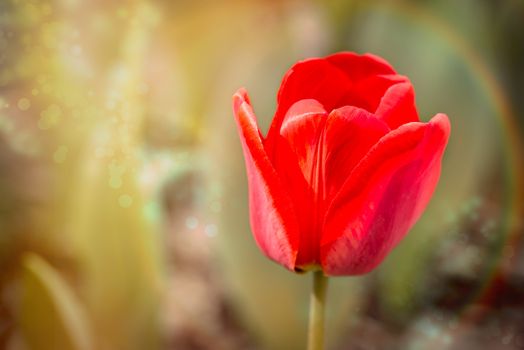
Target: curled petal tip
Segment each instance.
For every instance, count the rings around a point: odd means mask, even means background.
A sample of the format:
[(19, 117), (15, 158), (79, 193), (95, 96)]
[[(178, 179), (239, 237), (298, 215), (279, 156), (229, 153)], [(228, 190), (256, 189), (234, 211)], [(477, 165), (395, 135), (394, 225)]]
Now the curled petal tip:
[(447, 115), (443, 113), (438, 113), (431, 119), (429, 123), (439, 128), (445, 135), (449, 136), (451, 129), (451, 127), (449, 119)]
[(250, 104), (250, 102), (246, 89), (242, 87), (243, 88), (238, 89), (234, 95), (233, 96), (233, 109), (235, 114), (237, 114), (241, 106), (244, 102)]

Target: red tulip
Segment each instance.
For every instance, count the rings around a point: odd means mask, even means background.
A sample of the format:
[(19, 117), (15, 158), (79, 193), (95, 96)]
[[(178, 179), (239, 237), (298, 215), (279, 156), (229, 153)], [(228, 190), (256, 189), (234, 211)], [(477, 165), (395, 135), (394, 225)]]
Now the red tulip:
[(277, 109), (267, 136), (262, 136), (245, 90), (241, 88), (233, 97), (234, 110), (245, 158), (249, 187), (250, 219), (254, 236), (261, 250), (271, 259), (293, 271), (320, 269), (327, 275), (357, 275), (366, 273), (375, 268), (406, 234), (419, 218), (431, 197), (439, 178), (443, 153), (450, 133), (450, 127), (447, 115), (437, 114), (427, 123), (420, 122), (415, 105), (414, 91), (409, 80), (399, 74), (384, 60), (371, 54), (359, 55), (344, 51), (324, 58), (314, 58), (297, 63), (285, 75), (278, 94)]

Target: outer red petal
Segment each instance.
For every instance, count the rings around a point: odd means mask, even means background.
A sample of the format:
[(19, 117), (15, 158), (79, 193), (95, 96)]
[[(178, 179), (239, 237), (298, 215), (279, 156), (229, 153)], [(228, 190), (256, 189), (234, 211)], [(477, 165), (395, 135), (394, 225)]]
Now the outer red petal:
[(372, 146), (383, 136), (389, 132), (388, 126), (382, 121), (367, 111), (357, 107), (347, 106), (335, 110), (331, 112), (326, 123), (323, 141), (323, 153), (325, 189), (325, 196), (328, 200), (333, 198), (345, 182), (354, 168), (367, 153)]
[(245, 90), (241, 89), (233, 96), (233, 108), (243, 149), (246, 165), (249, 188), (250, 220), (255, 239), (259, 247), (269, 258), (291, 270), (294, 270), (299, 241), (297, 219), (291, 204), (291, 200), (267, 155), (263, 145), (256, 119)]
[(327, 114), (320, 103), (316, 100), (306, 99), (297, 102), (290, 108), (282, 125), (272, 161), (277, 171), (291, 195), (294, 207), (298, 217), (300, 229), (300, 242), (296, 265), (300, 268), (304, 268), (308, 265), (319, 264), (319, 246), (321, 227), (321, 220), (317, 209), (321, 198), (318, 187), (323, 181), (318, 177), (321, 173), (320, 152), (319, 146), (323, 128), (327, 118)]
[(410, 81), (399, 83), (389, 87), (381, 99), (380, 103), (375, 113), (377, 117), (385, 121), (391, 129), (395, 129), (401, 125), (410, 122), (419, 121), (415, 103), (415, 96), (413, 88)]
[(441, 160), (449, 135), (450, 128), (448, 118), (442, 114), (438, 114), (428, 123), (410, 123), (402, 126), (383, 137), (357, 166), (344, 186), (332, 203), (327, 214), (321, 246), (321, 260), (324, 273), (331, 275), (356, 275), (368, 272), (378, 265), (408, 231), (416, 221), (426, 206), (436, 186), (440, 173)]

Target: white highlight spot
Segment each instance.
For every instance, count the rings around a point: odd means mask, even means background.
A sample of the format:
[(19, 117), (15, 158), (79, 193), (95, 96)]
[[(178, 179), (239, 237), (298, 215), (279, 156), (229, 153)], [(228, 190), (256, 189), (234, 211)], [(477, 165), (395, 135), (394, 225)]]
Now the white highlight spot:
[(218, 231), (217, 226), (213, 224), (207, 224), (205, 228), (205, 234), (210, 237), (213, 237), (217, 235)]
[(198, 224), (198, 219), (193, 216), (190, 216), (186, 218), (185, 224), (188, 229), (193, 230), (197, 228)]

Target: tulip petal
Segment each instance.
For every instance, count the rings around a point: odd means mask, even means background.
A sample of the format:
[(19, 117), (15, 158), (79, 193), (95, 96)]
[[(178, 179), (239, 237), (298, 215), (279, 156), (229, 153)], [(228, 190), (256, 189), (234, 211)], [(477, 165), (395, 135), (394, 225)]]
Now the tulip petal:
[(396, 73), (392, 66), (385, 60), (375, 55), (368, 53), (361, 55), (351, 52), (341, 52), (326, 57), (325, 59), (346, 73), (349, 78), (354, 81), (365, 79), (366, 77), (384, 74), (396, 74)]
[(299, 221), (300, 231), (300, 242), (296, 265), (303, 270), (308, 265), (319, 265), (319, 247), (321, 227), (321, 219), (318, 208), (322, 195), (318, 187), (323, 183), (320, 177), (322, 166), (321, 159), (320, 142), (327, 115), (320, 103), (315, 100), (307, 99), (296, 102), (289, 110), (282, 125), (279, 137), (275, 143), (276, 148), (271, 159), (277, 172), (291, 195), (292, 201)]
[(375, 75), (359, 81), (355, 82), (351, 89), (347, 90), (345, 95), (341, 99), (338, 105), (343, 106), (347, 105), (354, 106), (364, 109), (372, 113), (376, 111), (384, 95), (389, 88), (394, 85), (408, 81), (406, 77), (399, 75)]
[[(327, 114), (318, 101), (314, 100), (301, 100), (293, 105), (289, 110), (280, 132), (282, 136), (280, 146), (283, 146), (282, 142), (288, 145), (304, 177), (310, 186), (314, 187), (316, 184), (312, 182), (312, 178), (318, 163), (318, 147), (323, 128), (327, 118)], [(282, 171), (285, 172), (290, 164), (287, 159), (282, 157), (281, 148), (279, 147), (277, 156), (273, 159), (273, 164), (280, 163), (282, 167)]]
[(282, 126), (275, 153), (271, 161), (292, 197), (293, 204), (298, 217), (301, 237), (296, 266), (320, 264), (319, 247), (326, 202), (336, 194), (355, 166), (376, 142), (390, 130), (386, 124), (367, 111), (356, 107), (347, 106), (335, 110), (328, 116), (317, 100), (301, 100), (293, 105), (289, 110)]
[(443, 114), (438, 114), (428, 123), (408, 123), (387, 134), (376, 144), (356, 167), (330, 206), (327, 212), (321, 244), (321, 263), (326, 275), (359, 275), (370, 271), (380, 263), (414, 224), (427, 204), (434, 190), (440, 174), (441, 160), (449, 135), (450, 129), (448, 118)]
[(331, 110), (341, 98), (352, 84), (352, 82), (342, 70), (322, 58), (316, 58), (303, 61), (296, 64), (288, 71), (283, 79), (277, 98), (278, 105), (277, 110), (277, 114), (286, 114), (289, 108), (296, 102), (306, 99), (314, 99), (323, 105), (326, 110)]
[(256, 119), (245, 90), (241, 89), (233, 96), (233, 108), (243, 149), (246, 164), (249, 187), (250, 219), (253, 232), (256, 241), (261, 250), (271, 259), (289, 269), (294, 270), (299, 241), (297, 217), (291, 204), (291, 200), (266, 153)]
[(389, 131), (388, 126), (382, 121), (367, 111), (357, 107), (347, 106), (335, 110), (331, 112), (326, 123), (324, 135), (324, 161), (325, 167), (323, 171), (325, 175), (325, 197), (329, 200), (338, 192), (354, 168), (367, 153), (372, 146), (383, 136)]
[(395, 129), (401, 125), (410, 122), (419, 121), (418, 114), (416, 109), (414, 89), (409, 81), (390, 86), (383, 95), (376, 110), (375, 115), (385, 121), (391, 129)]
[(361, 55), (351, 52), (342, 52), (326, 57), (327, 61), (334, 65), (346, 74), (347, 78), (352, 82), (352, 86), (340, 100), (336, 107), (341, 107), (347, 105), (360, 107), (374, 113), (382, 97), (387, 89), (392, 85), (401, 82), (407, 81), (406, 77), (396, 74), (395, 70), (383, 59), (372, 54), (365, 54)]
[(346, 74), (323, 58), (315, 58), (299, 62), (289, 69), (283, 79), (277, 98), (277, 110), (268, 132), (267, 139), (269, 146), (268, 150), (272, 150), (273, 140), (279, 134), (286, 115), (290, 107), (295, 103), (301, 100), (310, 99), (316, 100), (328, 111), (332, 110), (341, 99), (346, 95), (348, 90), (351, 88), (352, 82), (347, 78)]

